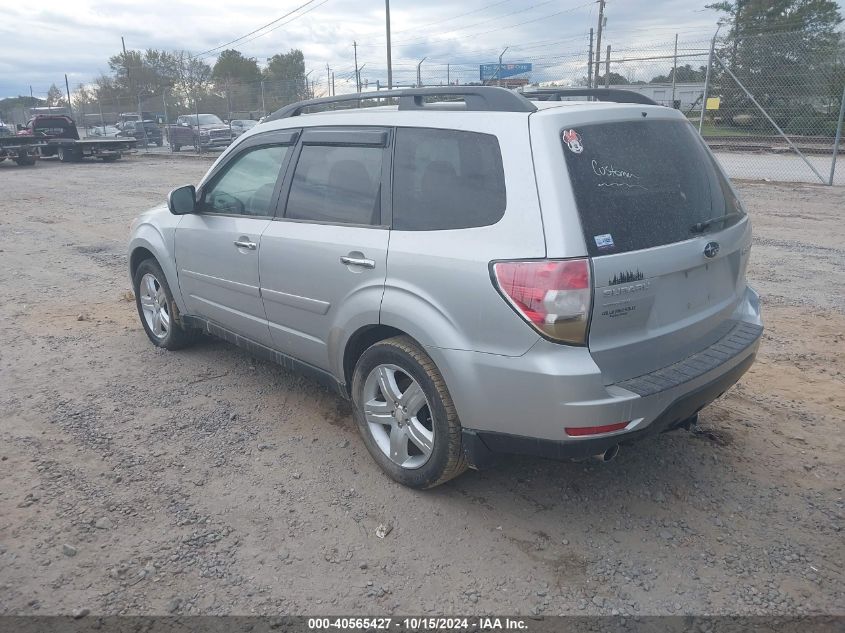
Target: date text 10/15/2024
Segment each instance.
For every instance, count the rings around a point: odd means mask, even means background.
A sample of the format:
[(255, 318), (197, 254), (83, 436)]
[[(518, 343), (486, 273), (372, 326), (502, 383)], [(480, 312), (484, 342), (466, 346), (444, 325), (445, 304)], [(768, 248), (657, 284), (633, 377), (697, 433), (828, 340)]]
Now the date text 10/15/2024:
[(389, 630), (412, 631), (482, 631), (505, 630), (524, 631), (528, 630), (527, 622), (522, 618), (492, 617), (468, 618), (464, 617), (404, 617), (400, 618), (386, 617), (316, 617), (309, 618), (307, 624), (309, 630)]

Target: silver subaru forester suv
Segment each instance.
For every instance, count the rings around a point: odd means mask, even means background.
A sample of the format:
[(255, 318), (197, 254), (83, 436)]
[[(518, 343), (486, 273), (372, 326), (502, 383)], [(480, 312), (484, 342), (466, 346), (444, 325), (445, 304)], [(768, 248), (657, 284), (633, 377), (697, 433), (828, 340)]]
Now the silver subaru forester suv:
[(142, 325), (153, 344), (173, 351), (204, 331), (292, 369), (303, 371), (351, 399), (364, 443), (379, 466), (396, 481), (412, 487), (430, 488), (508, 452), (554, 458), (614, 457), (620, 443), (693, 423), (699, 410), (730, 388), (753, 363), (762, 332), (758, 295), (745, 282), (752, 230), (739, 198), (701, 138), (680, 112), (654, 104), (640, 95), (612, 90), (513, 92), (499, 87), (447, 87), (362, 94), (306, 101), (283, 108), (244, 135), (222, 154), (199, 184), (173, 190), (166, 204), (139, 216), (130, 229), (129, 264)]

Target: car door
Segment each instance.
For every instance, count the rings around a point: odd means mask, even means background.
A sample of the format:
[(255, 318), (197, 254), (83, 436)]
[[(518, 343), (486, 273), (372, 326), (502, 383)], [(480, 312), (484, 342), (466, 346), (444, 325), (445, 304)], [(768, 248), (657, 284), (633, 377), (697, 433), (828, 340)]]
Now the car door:
[(189, 312), (207, 319), (233, 332), (269, 347), (271, 339), (259, 289), (259, 256), (261, 237), (272, 217), (286, 165), (295, 139), (295, 132), (261, 134), (243, 145), (215, 170), (197, 192), (197, 211), (183, 218), (175, 232), (175, 252), (180, 287)]
[(332, 128), (305, 128), (288, 172), (276, 220), (270, 223), (263, 235), (259, 264), (262, 296), (274, 345), (280, 351), (321, 369), (333, 371), (329, 351), (330, 341), (343, 340), (344, 334), (358, 323), (377, 323), (380, 302), (383, 295), (389, 234), (390, 130), (383, 128)]

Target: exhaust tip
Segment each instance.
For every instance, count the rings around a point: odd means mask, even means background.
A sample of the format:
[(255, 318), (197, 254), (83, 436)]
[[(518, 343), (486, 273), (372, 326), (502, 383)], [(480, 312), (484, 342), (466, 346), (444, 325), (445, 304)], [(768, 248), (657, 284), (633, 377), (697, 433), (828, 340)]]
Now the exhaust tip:
[(597, 454), (592, 457), (599, 462), (606, 463), (610, 462), (615, 459), (619, 452), (619, 444), (612, 446), (602, 453)]

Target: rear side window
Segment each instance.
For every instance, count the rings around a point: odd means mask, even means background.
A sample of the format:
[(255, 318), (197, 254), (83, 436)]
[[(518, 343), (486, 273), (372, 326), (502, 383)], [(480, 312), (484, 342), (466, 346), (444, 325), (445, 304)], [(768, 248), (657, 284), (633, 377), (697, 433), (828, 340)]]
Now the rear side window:
[(376, 225), (381, 224), (381, 174), (384, 151), (383, 147), (303, 145), (293, 178), (287, 203), (285, 218), (345, 224)]
[(501, 152), (497, 138), (492, 135), (464, 131), (418, 128), (399, 128), (397, 132), (394, 163), (393, 229), (410, 231), (456, 229), (493, 225), (503, 217), (506, 205), (506, 194)]
[[(742, 211), (741, 206), (723, 175), (689, 123), (683, 121), (637, 120), (631, 121), (585, 125), (561, 131), (561, 141), (589, 254), (595, 256), (644, 249), (685, 240), (695, 236), (690, 229), (695, 224), (711, 218)], [(714, 226), (715, 230), (734, 224), (742, 217), (734, 217)]]

